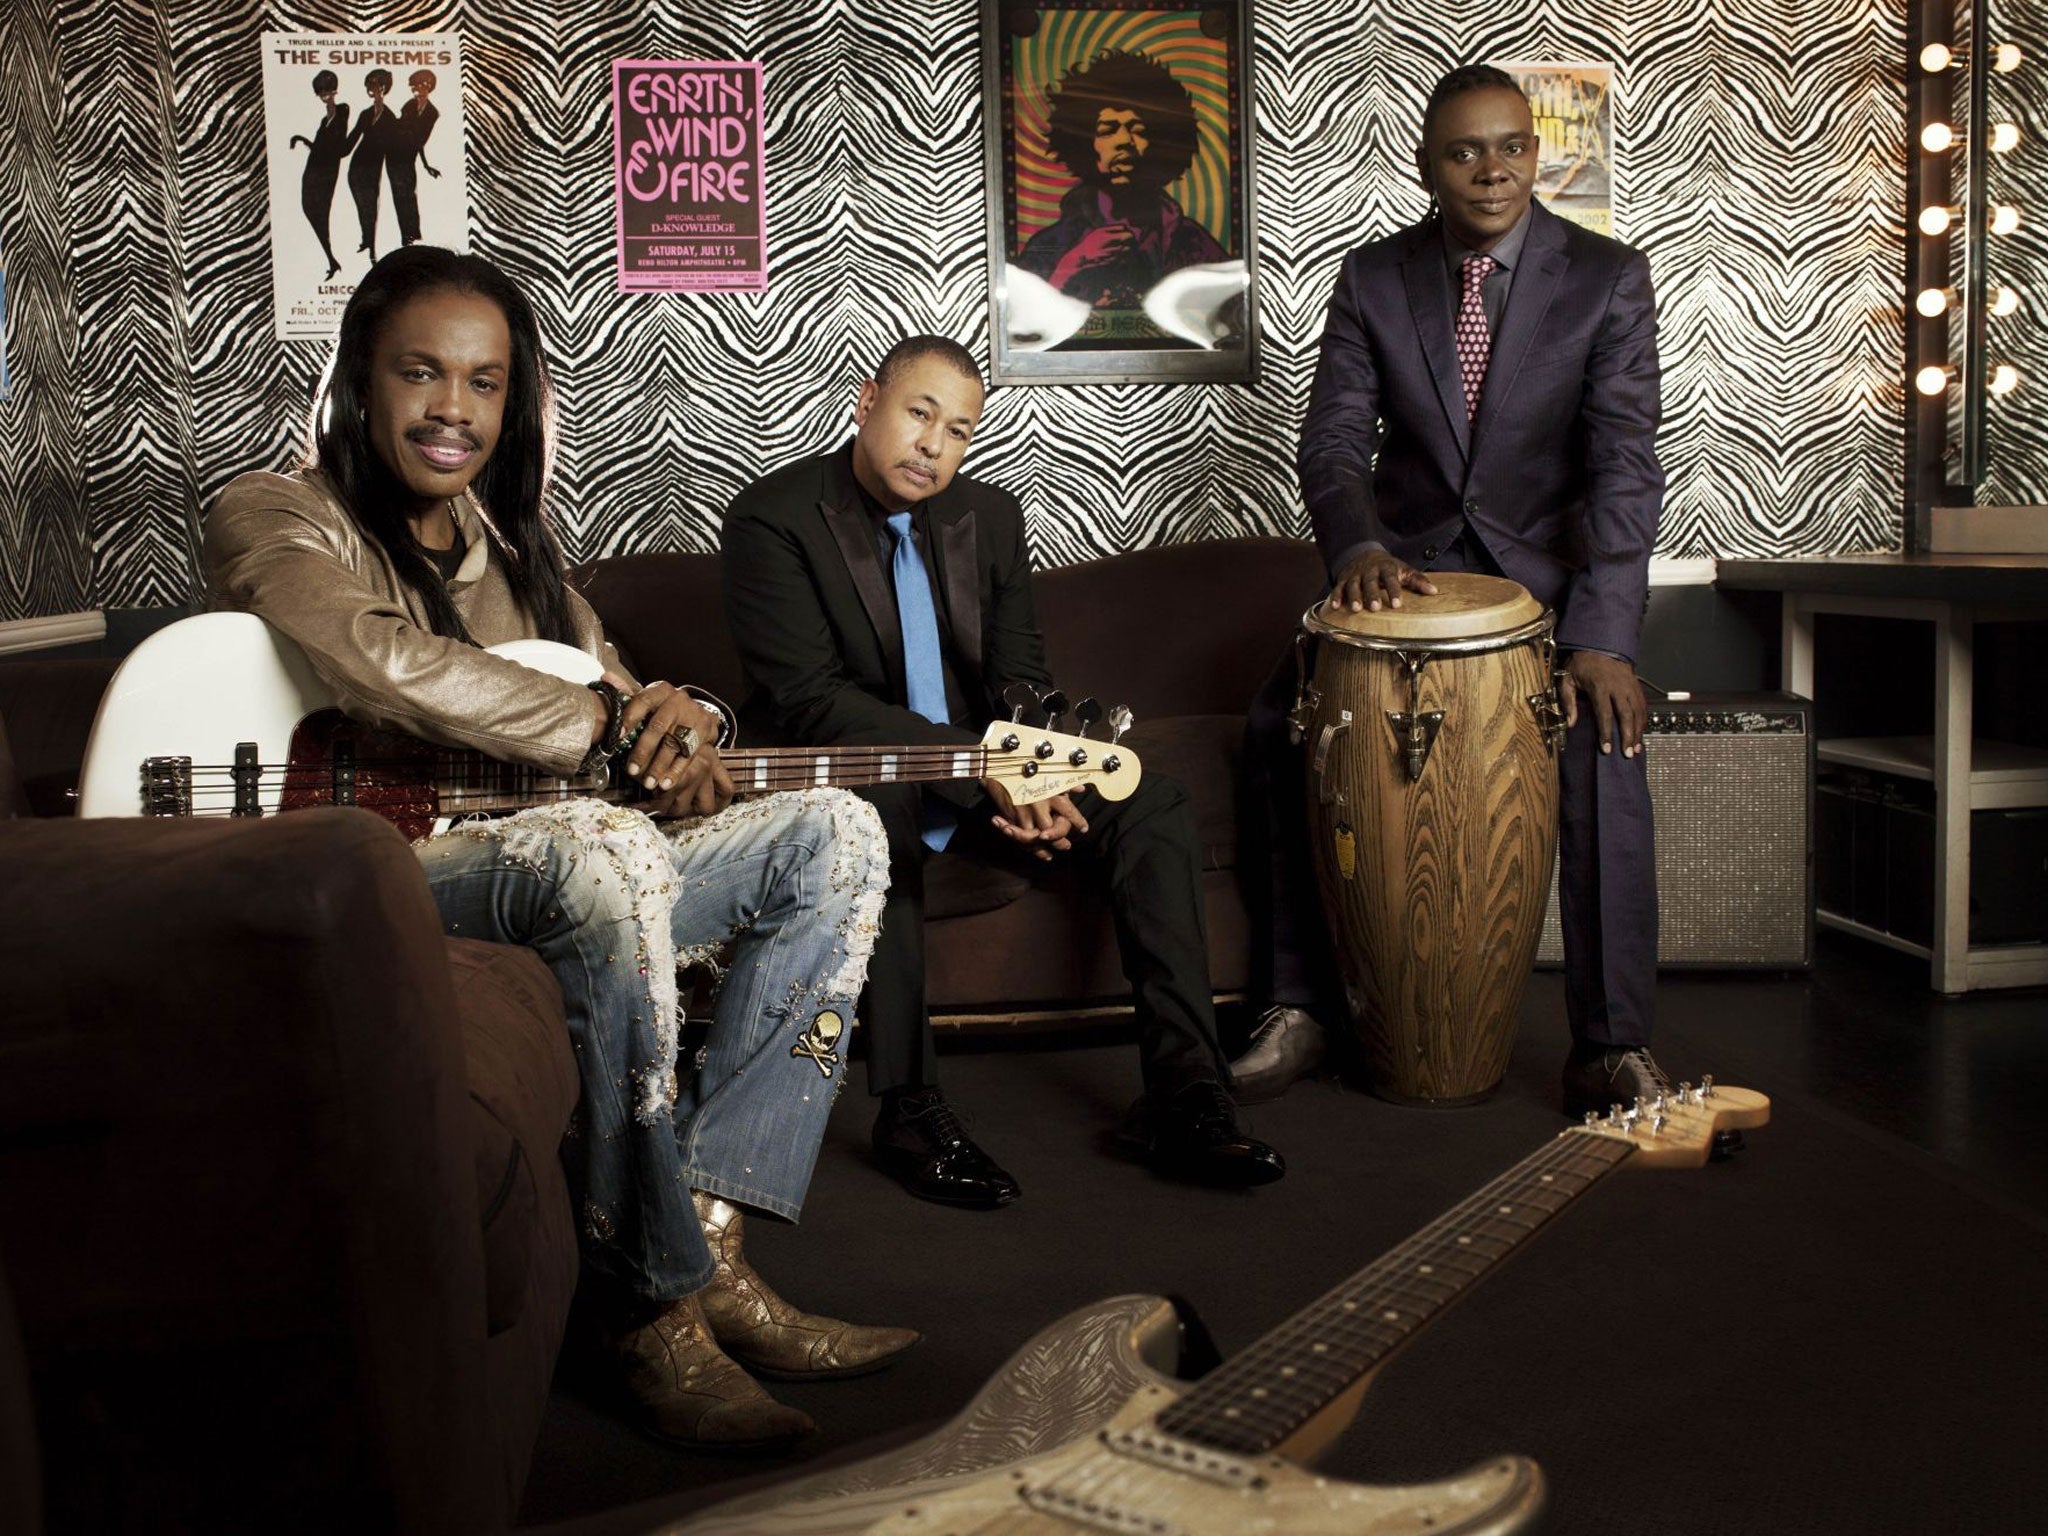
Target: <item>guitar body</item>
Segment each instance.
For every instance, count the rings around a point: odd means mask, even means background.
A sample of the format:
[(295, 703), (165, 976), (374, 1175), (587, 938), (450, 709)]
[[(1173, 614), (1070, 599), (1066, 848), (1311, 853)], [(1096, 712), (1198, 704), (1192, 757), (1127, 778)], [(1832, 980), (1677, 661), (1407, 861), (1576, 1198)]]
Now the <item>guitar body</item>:
[(661, 1536), (1050, 1536), (1167, 1532), (1182, 1536), (1243, 1536), (1247, 1533), (1347, 1536), (1502, 1536), (1527, 1529), (1544, 1507), (1544, 1482), (1534, 1462), (1508, 1457), (1439, 1483), (1381, 1487), (1324, 1479), (1278, 1456), (1242, 1458), (1169, 1438), (1151, 1428), (1153, 1419), (1186, 1389), (1167, 1373), (1178, 1352), (1179, 1322), (1170, 1303), (1154, 1297), (1122, 1296), (1083, 1309), (1044, 1330), (1016, 1353), (957, 1417), (927, 1437), (877, 1457), (779, 1485), (662, 1529)]
[[(255, 798), (262, 815), (333, 801), (330, 791), (316, 784), (338, 740), (353, 742), (358, 756), (384, 765), (360, 775), (356, 802), (397, 822), (408, 836), (421, 836), (436, 824), (432, 779), (438, 748), (403, 733), (361, 725), (340, 714), (333, 691), (314, 671), (299, 648), (254, 615), (218, 611), (180, 620), (152, 634), (122, 663), (104, 695), (88, 743), (81, 773), (78, 813), (81, 817), (150, 815), (143, 765), (160, 758), (188, 758), (193, 764), (232, 765), (238, 745), (254, 743), (258, 762), (306, 770), (287, 779), (273, 768), (256, 781)], [(517, 640), (490, 648), (492, 653), (579, 684), (600, 676), (600, 663), (576, 648), (542, 640)]]

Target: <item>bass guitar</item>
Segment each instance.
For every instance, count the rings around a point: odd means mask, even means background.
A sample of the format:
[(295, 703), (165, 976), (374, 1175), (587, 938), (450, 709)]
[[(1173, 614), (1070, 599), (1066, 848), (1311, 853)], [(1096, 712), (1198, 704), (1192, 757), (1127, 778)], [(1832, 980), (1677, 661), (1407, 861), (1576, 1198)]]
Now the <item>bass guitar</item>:
[(902, 1448), (736, 1499), (662, 1529), (658, 1536), (1284, 1536), (1500, 1536), (1529, 1529), (1545, 1505), (1545, 1481), (1535, 1462), (1510, 1455), (1436, 1483), (1379, 1486), (1322, 1478), (1303, 1468), (1348, 1426), (1374, 1374), (1433, 1319), (1516, 1252), (1580, 1195), (1621, 1166), (1692, 1167), (1708, 1161), (1719, 1138), (1769, 1120), (1767, 1098), (1708, 1081), (1571, 1128), (1197, 1382), (1172, 1376), (1184, 1329), (1171, 1302), (1147, 1296), (1116, 1297), (1075, 1313), (1034, 1337), (947, 1426)]
[[(251, 614), (209, 613), (177, 621), (149, 637), (124, 661), (101, 700), (80, 773), (80, 816), (258, 816), (318, 805), (352, 805), (374, 810), (416, 839), (456, 818), (581, 797), (628, 801), (645, 797), (637, 786), (612, 783), (608, 772), (565, 777), (349, 720), (297, 645)], [(1136, 790), (1142, 769), (1137, 754), (1117, 742), (998, 721), (979, 744), (725, 750), (720, 755), (740, 795), (799, 788), (986, 779), (1000, 782), (1017, 805), (1090, 788), (1119, 801)], [(490, 648), (493, 653), (579, 684), (599, 676), (601, 664), (579, 649), (546, 641), (525, 639)]]

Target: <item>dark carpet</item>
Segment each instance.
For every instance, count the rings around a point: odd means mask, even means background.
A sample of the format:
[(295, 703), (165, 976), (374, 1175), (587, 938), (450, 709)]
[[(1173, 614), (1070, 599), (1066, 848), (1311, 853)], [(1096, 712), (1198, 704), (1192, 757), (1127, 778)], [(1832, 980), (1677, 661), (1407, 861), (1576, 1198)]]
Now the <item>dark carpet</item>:
[[(1858, 1038), (1864, 988), (1912, 984), (1879, 964), (1791, 979), (1709, 978), (1665, 985), (1658, 1055), (1675, 1077), (1707, 1072), (1772, 1094), (1775, 1117), (1735, 1160), (1680, 1173), (1625, 1169), (1593, 1190), (1381, 1372), (1356, 1423), (1321, 1465), (1330, 1476), (1388, 1484), (1442, 1478), (1508, 1451), (1538, 1460), (1552, 1489), (1547, 1532), (2026, 1532), (2047, 1524), (2048, 1226), (2041, 1203), (1941, 1153), (1942, 1086), (1893, 1126), (1855, 1105), (1856, 1078), (1816, 1042)], [(822, 1432), (797, 1453), (769, 1463), (695, 1456), (640, 1437), (568, 1386), (558, 1387), (533, 1465), (523, 1519), (592, 1533), (648, 1530), (749, 1483), (948, 1417), (1033, 1332), (1086, 1302), (1122, 1292), (1174, 1293), (1192, 1303), (1227, 1356), (1556, 1134), (1556, 1072), (1566, 1045), (1557, 978), (1537, 977), (1507, 1082), (1487, 1105), (1456, 1111), (1405, 1110), (1331, 1083), (1305, 1084), (1248, 1118), (1290, 1158), (1288, 1179), (1256, 1193), (1222, 1194), (1166, 1183), (1110, 1154), (1106, 1136), (1136, 1090), (1135, 1052), (1125, 1039), (962, 1042), (947, 1052), (944, 1079), (984, 1143), (1020, 1178), (1026, 1198), (1002, 1213), (955, 1212), (909, 1199), (864, 1160), (869, 1103), (859, 1073), (838, 1106), (801, 1228), (751, 1224), (750, 1247), (764, 1273), (804, 1306), (841, 1316), (920, 1327), (927, 1341), (893, 1371), (855, 1382), (776, 1388), (819, 1420)], [(1947, 1032), (1998, 1035), (2007, 1020), (2048, 1015), (2037, 997), (1950, 1018)], [(2041, 1050), (2030, 1046), (2017, 1082), (1980, 1090), (2039, 1104)], [(1914, 1049), (1897, 1019), (1869, 1030), (1863, 1058)]]

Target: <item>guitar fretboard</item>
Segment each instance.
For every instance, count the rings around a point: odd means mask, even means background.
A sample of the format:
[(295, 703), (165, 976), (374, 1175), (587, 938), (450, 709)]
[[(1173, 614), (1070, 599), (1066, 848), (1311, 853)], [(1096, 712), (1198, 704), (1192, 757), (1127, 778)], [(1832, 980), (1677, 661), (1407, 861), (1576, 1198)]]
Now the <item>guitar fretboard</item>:
[(1578, 1196), (1633, 1154), (1633, 1147), (1620, 1138), (1569, 1130), (1203, 1378), (1158, 1417), (1161, 1431), (1238, 1455), (1262, 1455), (1278, 1447), (1360, 1377), (1383, 1363), (1437, 1314), (1528, 1241)]

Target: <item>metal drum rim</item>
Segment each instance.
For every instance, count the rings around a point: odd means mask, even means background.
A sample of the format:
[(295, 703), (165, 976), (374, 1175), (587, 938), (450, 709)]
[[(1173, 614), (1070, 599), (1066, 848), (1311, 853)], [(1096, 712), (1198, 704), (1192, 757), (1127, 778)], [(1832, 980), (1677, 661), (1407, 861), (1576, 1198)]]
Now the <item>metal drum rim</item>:
[(1301, 621), (1304, 629), (1325, 639), (1362, 649), (1397, 652), (1427, 652), (1437, 654), (1475, 654), (1493, 650), (1510, 648), (1549, 633), (1555, 625), (1555, 612), (1546, 606), (1537, 617), (1513, 628), (1452, 639), (1363, 635), (1337, 627), (1318, 615), (1319, 602), (1305, 610)]

